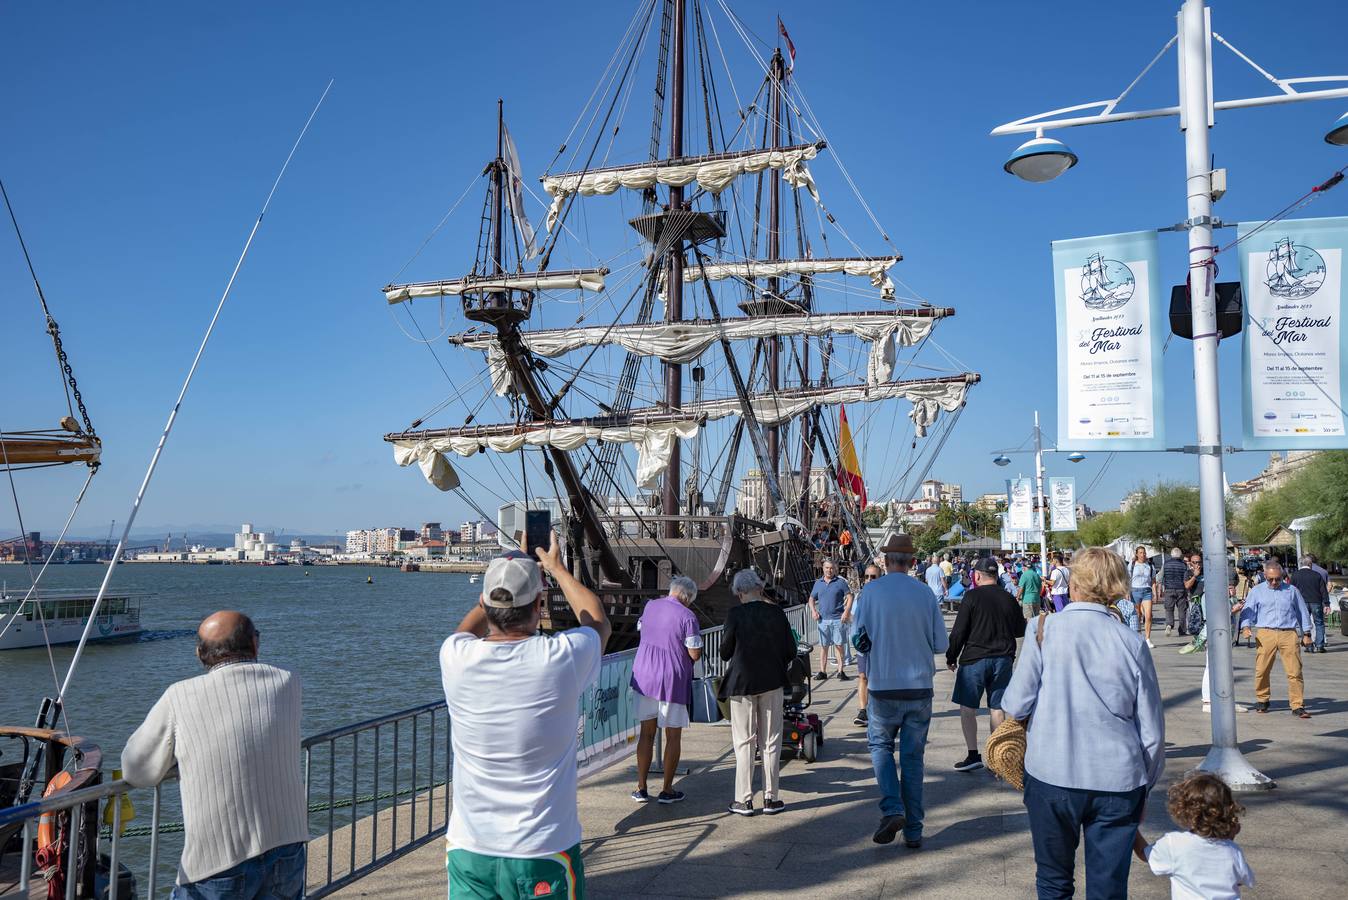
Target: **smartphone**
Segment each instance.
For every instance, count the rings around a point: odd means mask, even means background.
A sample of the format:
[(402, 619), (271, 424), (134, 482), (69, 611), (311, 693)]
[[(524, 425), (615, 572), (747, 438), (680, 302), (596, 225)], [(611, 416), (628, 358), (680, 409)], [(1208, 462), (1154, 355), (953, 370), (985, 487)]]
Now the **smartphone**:
[(550, 510), (527, 510), (526, 515), (526, 540), (530, 555), (537, 558), (539, 554), (539, 548), (546, 549), (550, 547), (552, 528)]

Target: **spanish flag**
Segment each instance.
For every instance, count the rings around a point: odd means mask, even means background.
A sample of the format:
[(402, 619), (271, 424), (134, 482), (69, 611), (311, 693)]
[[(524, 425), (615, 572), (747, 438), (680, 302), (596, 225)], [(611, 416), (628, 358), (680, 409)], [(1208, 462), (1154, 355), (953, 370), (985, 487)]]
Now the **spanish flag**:
[(866, 491), (846, 414), (845, 407), (840, 406), (839, 443), (839, 460), (838, 479), (841, 489), (857, 498), (863, 510), (867, 504)]

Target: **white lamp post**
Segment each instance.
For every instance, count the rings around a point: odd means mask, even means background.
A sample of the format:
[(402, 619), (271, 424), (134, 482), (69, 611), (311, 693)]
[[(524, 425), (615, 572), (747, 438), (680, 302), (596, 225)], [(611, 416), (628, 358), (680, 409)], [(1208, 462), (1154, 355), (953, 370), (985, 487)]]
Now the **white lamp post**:
[[(1045, 520), (1047, 501), (1044, 491), (1044, 474), (1043, 453), (1063, 452), (1055, 448), (1045, 449), (1042, 444), (1042, 433), (1039, 422), (1039, 413), (1036, 409), (1034, 416), (1035, 461), (1037, 508), (1036, 525), (1041, 551), (1041, 576), (1046, 580), (1048, 576), (1047, 530)], [(1001, 451), (993, 460), (996, 465), (1004, 467), (1012, 461), (1006, 453), (1020, 451)], [(1070, 462), (1077, 463), (1085, 459), (1085, 454), (1078, 452), (1072, 452), (1067, 457)]]
[[(1269, 73), (1211, 29), (1210, 15), (1202, 0), (1185, 0), (1178, 17), (1177, 33), (1134, 81), (1117, 98), (1055, 110), (994, 128), (993, 135), (1035, 132), (1037, 141), (1047, 129), (1177, 115), (1185, 135), (1187, 219), (1189, 233), (1197, 439), (1199, 459), (1201, 521), (1205, 578), (1204, 603), (1206, 610), (1225, 609), (1227, 580), (1226, 535), (1217, 358), (1218, 339), (1213, 278), (1211, 168), (1208, 130), (1214, 123), (1215, 111), (1348, 96), (1348, 87), (1300, 92), (1297, 85), (1348, 81), (1348, 76), (1279, 79)], [(1208, 615), (1208, 650), (1212, 683), (1212, 748), (1199, 768), (1219, 775), (1234, 790), (1273, 788), (1273, 782), (1246, 762), (1237, 746), (1229, 616)], [(1280, 89), (1281, 94), (1214, 102), (1211, 96), (1211, 43), (1215, 38)], [(1178, 46), (1180, 106), (1130, 112), (1115, 112), (1117, 106), (1171, 45)], [(1029, 141), (1005, 164), (1006, 171), (1030, 181), (1043, 181), (1062, 173), (1076, 163), (1076, 156), (1063, 145), (1055, 157), (1043, 144), (1037, 156)], [(1348, 145), (1348, 117), (1345, 113), (1324, 137), (1331, 144)], [(1056, 173), (1043, 177), (1050, 167), (1041, 157), (1049, 155), (1059, 168)], [(1094, 115), (1072, 115), (1098, 109)]]

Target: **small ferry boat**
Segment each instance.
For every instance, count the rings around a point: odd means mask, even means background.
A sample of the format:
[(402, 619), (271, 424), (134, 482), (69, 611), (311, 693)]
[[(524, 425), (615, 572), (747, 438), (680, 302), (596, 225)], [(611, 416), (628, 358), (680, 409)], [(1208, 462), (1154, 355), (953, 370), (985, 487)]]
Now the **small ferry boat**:
[[(41, 590), (40, 595), (25, 601), (26, 588), (20, 591), (0, 587), (0, 651), (42, 646), (78, 643), (93, 606), (97, 591), (87, 590)], [(109, 641), (133, 638), (143, 631), (140, 614), (143, 595), (123, 592), (117, 593), (109, 592), (102, 603), (90, 634), (89, 641)]]

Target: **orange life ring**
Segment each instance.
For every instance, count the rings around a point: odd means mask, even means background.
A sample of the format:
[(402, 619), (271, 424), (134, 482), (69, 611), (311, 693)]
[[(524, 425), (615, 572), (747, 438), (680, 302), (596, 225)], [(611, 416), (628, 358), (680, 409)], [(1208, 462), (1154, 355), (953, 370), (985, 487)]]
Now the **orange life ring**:
[[(39, 818), (37, 841), (37, 849), (41, 850), (55, 843), (56, 839), (57, 812), (45, 812)], [(67, 786), (74, 779), (68, 771), (61, 771), (48, 783), (43, 793), (44, 798), (48, 797)]]

